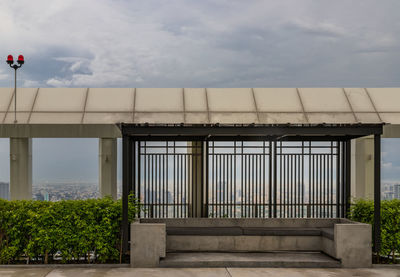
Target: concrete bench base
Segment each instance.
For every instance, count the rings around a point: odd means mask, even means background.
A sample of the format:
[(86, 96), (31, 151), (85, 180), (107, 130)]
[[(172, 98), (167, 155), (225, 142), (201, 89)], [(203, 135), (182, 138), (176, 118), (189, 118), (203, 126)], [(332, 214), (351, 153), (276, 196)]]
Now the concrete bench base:
[(282, 251), (320, 251), (340, 261), (342, 267), (372, 267), (371, 229), (370, 225), (353, 222), (346, 219), (221, 219), (214, 218), (206, 219), (187, 218), (189, 219), (142, 219), (138, 222), (131, 225), (131, 267), (159, 267), (160, 258), (165, 257), (167, 252), (259, 252)]
[(143, 224), (136, 222), (131, 224), (131, 251), (130, 255), (131, 267), (158, 267), (160, 258), (165, 257), (166, 255), (166, 228), (165, 224), (155, 223)]

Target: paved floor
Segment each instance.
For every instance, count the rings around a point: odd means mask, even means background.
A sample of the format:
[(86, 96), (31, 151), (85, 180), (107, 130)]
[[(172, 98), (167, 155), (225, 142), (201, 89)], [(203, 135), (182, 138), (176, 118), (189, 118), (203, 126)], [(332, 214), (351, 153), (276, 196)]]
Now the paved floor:
[(162, 269), (141, 269), (119, 268), (0, 268), (0, 276), (14, 277), (15, 276), (48, 277), (73, 277), (86, 276), (90, 277), (111, 276), (125, 277), (126, 276), (138, 276), (145, 277), (150, 276), (175, 277), (188, 276), (193, 277), (202, 276), (224, 276), (229, 277), (266, 276), (281, 277), (279, 276), (301, 277), (305, 276), (314, 277), (323, 277), (327, 276), (332, 277), (365, 276), (370, 277), (374, 276), (391, 277), (400, 277), (400, 268), (383, 268), (361, 269), (295, 269), (273, 268), (208, 268), (176, 269), (172, 268)]
[(262, 267), (271, 268), (275, 267), (286, 268), (340, 268), (340, 262), (329, 257), (323, 253), (315, 252), (294, 252), (272, 253), (229, 253), (197, 252), (191, 253), (168, 253), (166, 257), (160, 261), (160, 267), (181, 268), (193, 268), (222, 267), (253, 267), (258, 268)]

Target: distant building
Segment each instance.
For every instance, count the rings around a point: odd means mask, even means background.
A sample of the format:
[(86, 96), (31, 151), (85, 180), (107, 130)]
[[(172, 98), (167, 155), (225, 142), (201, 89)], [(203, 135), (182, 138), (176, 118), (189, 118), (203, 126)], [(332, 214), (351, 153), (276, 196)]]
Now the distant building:
[(393, 190), (394, 198), (399, 199), (400, 199), (400, 184), (396, 184), (392, 187), (394, 187)]
[(0, 183), (0, 198), (9, 200), (9, 183), (1, 182)]
[(35, 200), (44, 201), (44, 196), (40, 193), (36, 193), (35, 195), (34, 193), (33, 199)]
[(382, 200), (389, 200), (396, 199), (400, 199), (400, 184), (396, 184), (398, 183), (394, 184), (383, 184), (382, 195)]

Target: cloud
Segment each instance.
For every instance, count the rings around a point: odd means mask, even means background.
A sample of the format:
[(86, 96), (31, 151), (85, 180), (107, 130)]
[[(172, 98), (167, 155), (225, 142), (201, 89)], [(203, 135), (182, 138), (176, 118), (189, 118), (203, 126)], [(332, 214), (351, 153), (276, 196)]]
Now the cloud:
[(346, 36), (346, 31), (342, 28), (336, 25), (331, 23), (321, 22), (316, 22), (310, 23), (312, 22), (298, 21), (293, 21), (286, 23), (284, 26), (287, 28), (292, 28), (299, 31), (313, 36), (330, 37), (337, 38)]
[[(22, 1), (3, 1), (0, 5), (0, 31), (2, 35), (1, 53), (25, 53), (27, 62), (21, 73), (24, 85), (35, 84), (43, 86), (120, 87), (146, 86), (151, 87), (199, 87), (214, 86), (221, 87), (244, 86), (371, 86), (400, 85), (398, 65), (400, 58), (392, 52), (399, 47), (400, 15), (396, 12), (400, 7), (396, 1), (352, 1), (318, 2), (307, 0), (300, 2), (292, 0), (279, 1), (167, 1), (116, 1), (100, 0), (96, 1), (26, 0)], [(0, 72), (0, 85), (9, 86), (10, 72)]]

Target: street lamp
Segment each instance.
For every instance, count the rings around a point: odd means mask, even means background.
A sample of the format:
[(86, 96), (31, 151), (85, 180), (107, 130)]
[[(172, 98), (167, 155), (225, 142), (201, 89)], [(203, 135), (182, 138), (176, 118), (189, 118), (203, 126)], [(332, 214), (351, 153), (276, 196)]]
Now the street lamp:
[(24, 63), (24, 59), (23, 55), (19, 55), (18, 57), (17, 64), (14, 64), (14, 60), (12, 55), (8, 55), (7, 60), (7, 64), (9, 64), (9, 66), (15, 70), (15, 74), (14, 91), (14, 124), (18, 123), (17, 122), (16, 115), (17, 106), (16, 108), (16, 104), (17, 94), (16, 96), (17, 88), (17, 69), (19, 69)]

